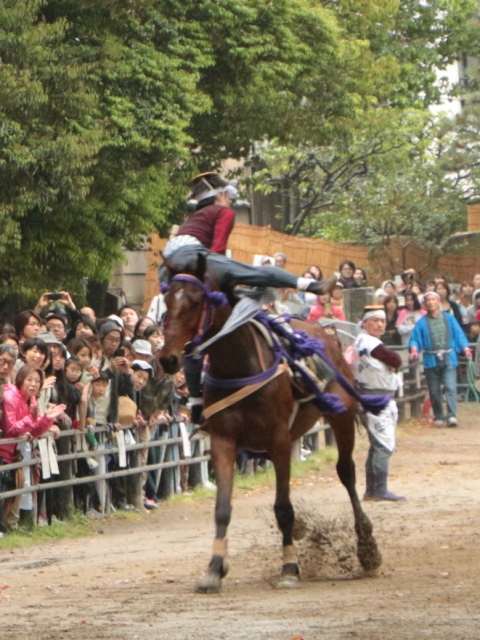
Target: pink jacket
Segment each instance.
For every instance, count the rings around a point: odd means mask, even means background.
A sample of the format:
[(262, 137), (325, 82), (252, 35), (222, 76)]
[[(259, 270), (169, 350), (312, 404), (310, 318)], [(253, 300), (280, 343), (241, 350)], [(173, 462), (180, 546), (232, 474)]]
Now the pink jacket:
[[(315, 306), (311, 308), (307, 320), (310, 322), (315, 322), (325, 317), (325, 306), (321, 303), (317, 303)], [(335, 305), (331, 305), (331, 312), (335, 319), (341, 321), (345, 321), (345, 316), (341, 308)]]
[[(3, 405), (3, 413), (0, 419), (0, 428), (3, 438), (16, 438), (30, 433), (33, 437), (37, 438), (43, 435), (53, 424), (53, 420), (44, 416), (34, 419), (30, 411), (31, 407), (37, 406), (36, 398), (32, 397), (28, 405), (25, 397), (15, 385), (11, 384), (6, 384), (4, 388)], [(0, 455), (3, 459), (4, 464), (14, 463), (17, 444), (8, 444), (2, 445), (0, 439)]]

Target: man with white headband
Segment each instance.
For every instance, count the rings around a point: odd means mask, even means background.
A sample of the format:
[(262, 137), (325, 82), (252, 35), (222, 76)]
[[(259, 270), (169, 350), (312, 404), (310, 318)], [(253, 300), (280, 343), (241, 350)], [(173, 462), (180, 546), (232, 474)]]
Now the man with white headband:
[(383, 306), (369, 306), (364, 309), (362, 320), (362, 329), (353, 346), (354, 355), (352, 365), (357, 387), (364, 393), (391, 396), (390, 402), (378, 416), (366, 412), (366, 425), (370, 442), (370, 446), (366, 462), (366, 491), (363, 500), (388, 501), (404, 501), (405, 497), (390, 492), (387, 487), (390, 458), (395, 448), (395, 435), (398, 416), (398, 409), (393, 398), (401, 380), (396, 372), (402, 362), (399, 354), (384, 346), (380, 338), (384, 334), (386, 325), (386, 316)]
[[(434, 416), (434, 426), (443, 427), (446, 419), (447, 426), (455, 428), (458, 424), (456, 416), (457, 392), (457, 371), (458, 359), (457, 354), (462, 352), (470, 359), (472, 355), (468, 341), (463, 330), (453, 315), (442, 311), (440, 305), (440, 296), (434, 290), (424, 293), (423, 304), (427, 312), (416, 324), (409, 342), (410, 360), (417, 359), (422, 349), (424, 353), (423, 363)], [(446, 417), (443, 408), (443, 388), (445, 392), (447, 410)]]
[[(296, 276), (280, 268), (264, 266), (257, 267), (225, 257), (228, 238), (233, 228), (235, 213), (230, 207), (231, 200), (237, 197), (236, 181), (228, 182), (212, 171), (194, 176), (192, 181), (193, 187), (192, 196), (197, 202), (196, 210), (180, 227), (175, 237), (168, 242), (163, 252), (163, 256), (172, 268), (182, 268), (196, 261), (199, 253), (203, 253), (207, 260), (208, 271), (222, 289), (234, 287), (239, 284), (255, 287), (293, 288), (321, 295), (330, 291), (336, 283), (336, 276), (322, 282)], [(169, 276), (161, 266), (160, 277), (163, 281)]]

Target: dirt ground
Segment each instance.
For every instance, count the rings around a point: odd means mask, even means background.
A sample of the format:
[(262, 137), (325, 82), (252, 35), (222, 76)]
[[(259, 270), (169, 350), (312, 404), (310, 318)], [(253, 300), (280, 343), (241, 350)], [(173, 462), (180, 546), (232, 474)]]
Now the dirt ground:
[[(293, 483), (293, 503), (316, 524), (317, 513), (325, 517), (323, 536), (317, 537), (326, 557), (324, 565), (306, 539), (300, 545), (303, 579), (299, 590), (281, 591), (272, 588), (272, 580), (280, 566), (280, 536), (275, 529), (272, 511), (273, 489), (265, 488), (235, 494), (233, 517), (229, 533), (230, 569), (221, 594), (213, 596), (196, 595), (192, 587), (208, 563), (213, 534), (212, 497), (189, 504), (164, 504), (138, 522), (127, 520), (100, 521), (97, 534), (89, 538), (56, 541), (33, 548), (0, 552), (0, 609), (2, 617), (1, 640), (66, 638), (78, 640), (103, 639), (242, 640), (343, 639), (367, 640), (480, 639), (479, 577), (480, 557), (480, 423), (480, 405), (461, 406), (459, 429), (437, 429), (423, 423), (400, 427), (397, 449), (392, 459), (390, 488), (409, 497), (405, 504), (366, 503), (365, 508), (373, 523), (375, 534), (383, 555), (383, 564), (375, 577), (362, 578), (352, 554), (354, 541), (351, 508), (345, 491), (337, 480), (333, 463)], [(359, 479), (359, 491), (363, 493), (366, 438), (359, 438), (355, 455)]]

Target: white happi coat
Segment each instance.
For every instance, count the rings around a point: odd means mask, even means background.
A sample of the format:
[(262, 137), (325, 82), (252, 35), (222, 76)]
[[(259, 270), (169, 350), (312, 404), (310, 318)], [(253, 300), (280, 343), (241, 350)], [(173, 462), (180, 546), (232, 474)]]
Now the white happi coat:
[[(354, 356), (352, 365), (355, 379), (358, 385), (365, 393), (378, 391), (382, 391), (394, 393), (400, 385), (401, 381), (400, 376), (392, 370), (385, 364), (371, 355), (372, 351), (378, 346), (382, 344), (381, 340), (362, 330), (357, 337), (353, 346)], [(367, 414), (367, 426), (371, 435), (391, 453), (395, 447), (395, 433), (398, 416), (398, 410), (395, 402), (392, 398), (389, 403), (379, 415)]]

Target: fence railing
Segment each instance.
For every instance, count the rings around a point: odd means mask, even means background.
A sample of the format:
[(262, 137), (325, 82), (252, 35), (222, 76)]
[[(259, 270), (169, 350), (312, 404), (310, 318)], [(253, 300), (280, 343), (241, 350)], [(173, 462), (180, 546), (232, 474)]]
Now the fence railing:
[[(54, 468), (59, 465), (58, 479), (49, 478), (51, 447), (39, 447), (41, 454), (31, 459), (2, 465), (1, 470), (32, 469), (42, 476), (40, 482), (16, 489), (0, 492), (0, 500), (29, 493), (59, 489), (72, 488), (68, 499), (67, 510), (73, 508), (73, 488), (86, 483), (104, 483), (102, 494), (104, 498), (102, 508), (107, 515), (111, 510), (110, 493), (106, 484), (108, 480), (124, 477), (128, 478), (128, 501), (139, 509), (143, 504), (143, 491), (142, 474), (155, 472), (156, 493), (160, 497), (167, 497), (179, 491), (181, 469), (188, 468), (190, 488), (208, 483), (209, 439), (200, 433), (190, 436), (194, 425), (188, 425), (180, 431), (178, 424), (174, 423), (165, 428), (156, 439), (140, 443), (138, 434), (132, 430), (136, 442), (123, 446), (114, 443), (111, 438), (112, 433), (105, 425), (93, 428), (100, 445), (94, 450), (80, 450), (75, 445), (79, 430), (61, 431), (60, 438), (67, 445), (59, 448), (70, 452), (55, 454)], [(419, 360), (410, 364), (406, 347), (397, 347), (403, 361), (401, 369), (403, 384), (395, 398), (399, 411), (399, 421), (420, 415), (427, 394), (423, 365)], [(333, 432), (326, 423), (319, 422), (308, 432), (310, 448), (317, 450), (319, 435), (323, 431), (326, 445), (334, 444)], [(80, 477), (76, 472), (76, 462), (87, 457), (101, 462), (96, 471)], [(128, 457), (128, 465), (119, 468), (117, 463), (114, 470), (108, 470), (106, 459), (121, 455)], [(140, 452), (152, 448), (157, 451), (156, 461), (145, 464), (140, 464)], [(27, 437), (0, 440), (1, 444), (19, 444), (27, 442)], [(293, 459), (300, 459), (300, 442), (293, 446)], [(460, 393), (467, 385), (461, 378), (458, 385)]]

